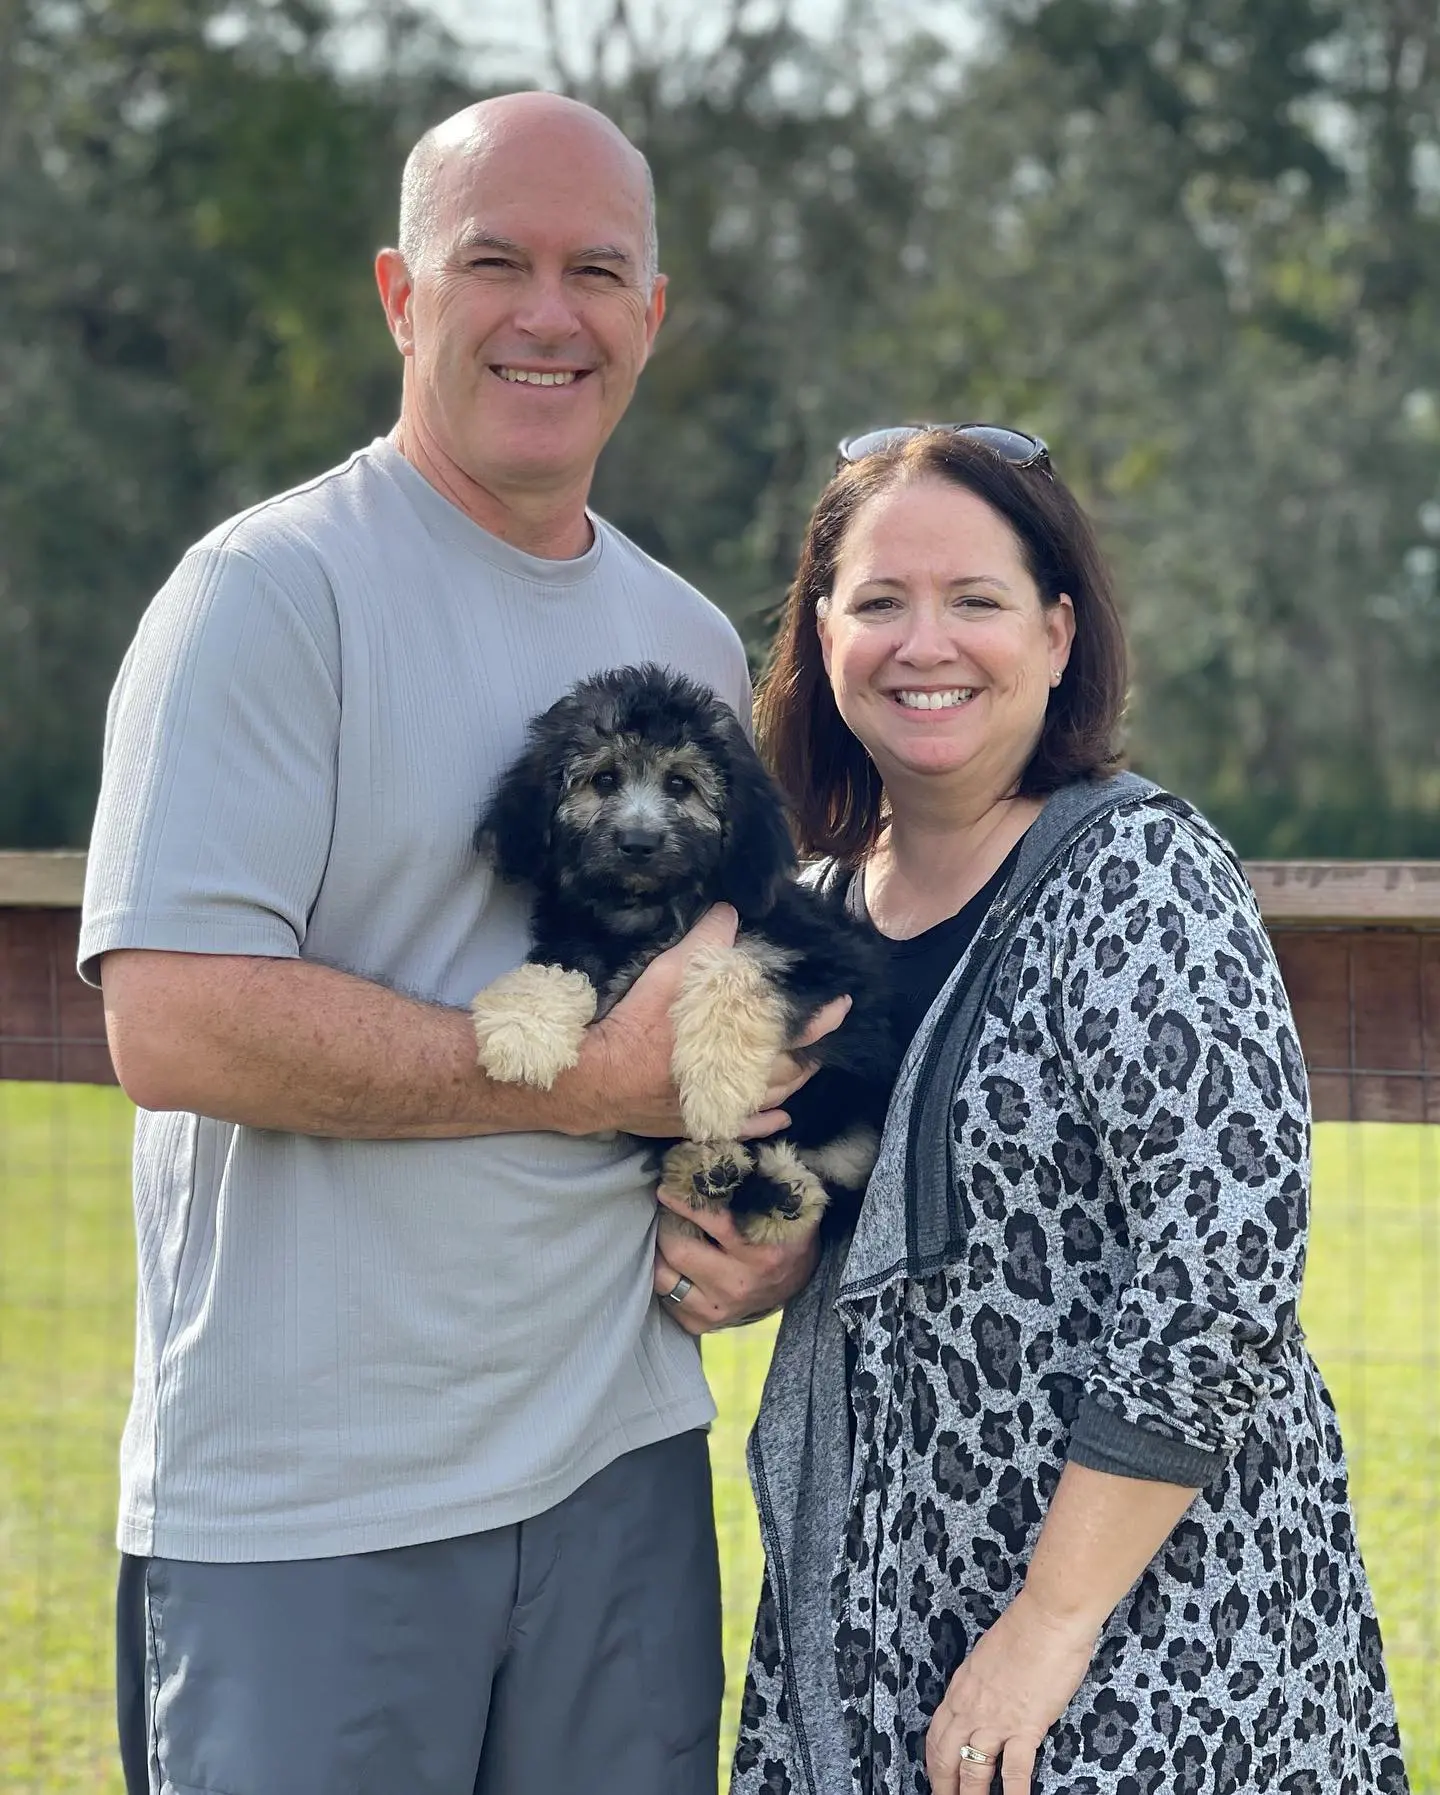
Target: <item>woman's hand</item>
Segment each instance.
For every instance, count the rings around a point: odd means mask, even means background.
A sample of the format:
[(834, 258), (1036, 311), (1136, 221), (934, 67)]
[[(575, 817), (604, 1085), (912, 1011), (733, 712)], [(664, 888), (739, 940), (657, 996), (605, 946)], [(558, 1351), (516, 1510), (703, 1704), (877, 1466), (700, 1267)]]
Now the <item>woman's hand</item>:
[[(982, 1795), (991, 1789), (998, 1761), (1004, 1795), (1030, 1795), (1037, 1751), (1050, 1726), (1064, 1713), (1089, 1668), (1098, 1635), (1083, 1623), (1059, 1620), (1045, 1613), (1023, 1590), (997, 1619), (955, 1673), (926, 1733), (926, 1765), (934, 1795)], [(961, 1748), (986, 1755), (984, 1761), (966, 1757)]]
[[(934, 1795), (977, 1795), (990, 1790), (999, 1756), (1004, 1795), (1029, 1795), (1036, 1753), (1046, 1732), (1067, 1708), (1091, 1661), (1100, 1629), (1174, 1528), (1197, 1493), (1194, 1488), (1098, 1471), (1073, 1462), (1066, 1465), (1038, 1538), (1022, 1590), (955, 1673), (927, 1734), (926, 1757)], [(961, 1754), (966, 1747), (987, 1755), (984, 1763)]]

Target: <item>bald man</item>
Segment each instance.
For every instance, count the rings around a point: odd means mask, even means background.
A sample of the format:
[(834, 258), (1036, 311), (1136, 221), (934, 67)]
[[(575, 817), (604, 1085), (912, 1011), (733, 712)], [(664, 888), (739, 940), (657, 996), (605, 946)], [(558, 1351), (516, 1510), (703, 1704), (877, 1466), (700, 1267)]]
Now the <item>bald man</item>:
[[(657, 1232), (652, 1173), (634, 1138), (682, 1132), (669, 1070), (669, 1002), (695, 946), (733, 935), (734, 912), (714, 911), (590, 1031), (578, 1065), (547, 1093), (489, 1084), (476, 1065), (467, 999), (527, 952), (524, 898), (497, 885), (470, 847), (480, 803), (535, 713), (599, 668), (655, 660), (710, 684), (744, 715), (750, 697), (741, 645), (721, 613), (586, 508), (596, 458), (629, 402), (665, 312), (648, 167), (612, 123), (569, 99), (526, 93), (473, 106), (426, 134), (405, 167), (398, 246), (377, 257), (379, 295), (404, 368), (398, 425), (340, 466), (223, 524), (189, 551), (145, 615), (111, 700), (80, 951), (83, 974), (102, 985), (116, 1070), (139, 1109), (134, 1170), (140, 1281), (134, 1397), (122, 1449), (118, 1634), (122, 1756), (130, 1795), (558, 1795), (686, 1795), (715, 1789), (721, 1665), (706, 1429), (713, 1414), (694, 1335), (776, 1306), (810, 1274), (811, 1249), (752, 1248), (719, 1225), (715, 1244)], [(770, 1132), (801, 1074), (782, 1054), (753, 1133)]]

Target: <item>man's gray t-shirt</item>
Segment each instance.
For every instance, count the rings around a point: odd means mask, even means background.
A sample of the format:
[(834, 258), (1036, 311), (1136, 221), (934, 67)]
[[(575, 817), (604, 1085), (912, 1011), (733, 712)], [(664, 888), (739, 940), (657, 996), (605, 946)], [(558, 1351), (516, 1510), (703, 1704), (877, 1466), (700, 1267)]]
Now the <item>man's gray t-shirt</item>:
[[(134, 1398), (123, 1441), (119, 1545), (131, 1553), (233, 1561), (321, 1556), (385, 1548), (508, 1524), (550, 1508), (618, 1454), (707, 1422), (714, 1414), (694, 1342), (652, 1300), (653, 1181), (633, 1140), (518, 1134), (446, 1141), (336, 1141), (142, 1110), (134, 1150), (140, 1288)], [(92, 981), (103, 952), (123, 947), (315, 960), (454, 1007), (526, 955), (525, 895), (498, 884), (471, 844), (481, 807), (533, 716), (594, 670), (653, 660), (700, 679), (746, 715), (749, 686), (741, 644), (720, 611), (598, 519), (592, 549), (574, 561), (537, 560), (484, 533), (381, 439), (337, 469), (220, 527), (188, 553), (144, 617), (110, 702), (102, 792), (91, 846), (80, 957)]]

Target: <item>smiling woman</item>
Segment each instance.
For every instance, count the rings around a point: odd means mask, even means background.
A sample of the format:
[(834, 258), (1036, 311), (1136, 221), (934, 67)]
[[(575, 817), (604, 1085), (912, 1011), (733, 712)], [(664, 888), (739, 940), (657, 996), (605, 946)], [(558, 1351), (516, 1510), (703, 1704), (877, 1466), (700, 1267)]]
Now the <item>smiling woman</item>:
[(861, 506), (846, 537), (834, 572), (833, 591), (817, 601), (820, 644), (839, 715), (857, 739), (865, 740), (886, 787), (991, 760), (1003, 773), (1026, 762), (1044, 719), (1049, 693), (1063, 675), (1074, 634), (1074, 611), (1068, 592), (1042, 594), (1027, 566), (1019, 538), (985, 500), (948, 482), (926, 478), (896, 492), (885, 505)]
[(875, 1795), (988, 1793), (998, 1767), (1014, 1795), (1330, 1795), (1399, 1795), (1407, 1786), (1374, 1609), (1356, 1546), (1336, 1416), (1296, 1322), (1309, 1204), (1309, 1093), (1286, 993), (1253, 896), (1230, 849), (1190, 806), (1115, 765), (1126, 656), (1108, 578), (1084, 516), (1048, 463), (1018, 464), (959, 429), (896, 435), (839, 472), (817, 504), (760, 704), (760, 739), (792, 796), (824, 890), (889, 943), (898, 1014), (918, 1018), (853, 1238), (832, 1247), (784, 1317), (750, 1452), (767, 1562), (735, 1758), (734, 1795), (858, 1786)]
[[(1043, 796), (1075, 778), (1102, 774), (1117, 765), (1115, 738), (1126, 689), (1127, 655), (1110, 575), (1083, 511), (1046, 468), (1018, 469), (961, 434), (911, 436), (842, 468), (817, 503), (757, 706), (757, 733), (796, 806), (802, 849), (855, 862), (879, 843), (886, 781), (901, 780), (923, 802), (923, 775), (980, 754), (978, 785), (998, 784), (1022, 800)], [(944, 718), (932, 742), (928, 711), (970, 710), (978, 697), (977, 715)], [(872, 747), (866, 715), (878, 730)]]

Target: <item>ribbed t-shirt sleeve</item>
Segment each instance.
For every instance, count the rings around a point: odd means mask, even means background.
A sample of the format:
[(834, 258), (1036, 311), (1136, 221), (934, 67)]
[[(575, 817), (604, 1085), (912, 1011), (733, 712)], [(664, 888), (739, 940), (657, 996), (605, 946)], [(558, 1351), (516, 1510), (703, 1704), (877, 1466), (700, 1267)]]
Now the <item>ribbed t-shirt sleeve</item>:
[(334, 812), (340, 706), (338, 629), (319, 574), (283, 583), (245, 552), (222, 546), (191, 550), (149, 608), (122, 666), (109, 704), (101, 792), (90, 845), (79, 955), (82, 977), (97, 983), (99, 956), (121, 947), (271, 957), (298, 956), (329, 851)]

